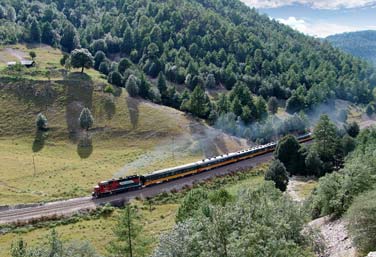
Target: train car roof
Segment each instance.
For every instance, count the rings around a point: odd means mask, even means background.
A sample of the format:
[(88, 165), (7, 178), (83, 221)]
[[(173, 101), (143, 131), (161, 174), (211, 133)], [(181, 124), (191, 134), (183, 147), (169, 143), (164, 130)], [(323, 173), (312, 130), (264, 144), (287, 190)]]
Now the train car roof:
[(190, 168), (201, 165), (207, 163), (205, 164), (213, 163), (219, 160), (224, 160), (243, 153), (249, 153), (256, 150), (266, 147), (271, 146), (276, 144), (275, 142), (263, 145), (259, 145), (249, 149), (236, 152), (234, 152), (213, 157), (204, 159), (196, 162), (174, 167), (158, 170), (143, 176), (146, 177), (151, 176), (159, 174), (174, 172), (174, 171), (183, 169)]

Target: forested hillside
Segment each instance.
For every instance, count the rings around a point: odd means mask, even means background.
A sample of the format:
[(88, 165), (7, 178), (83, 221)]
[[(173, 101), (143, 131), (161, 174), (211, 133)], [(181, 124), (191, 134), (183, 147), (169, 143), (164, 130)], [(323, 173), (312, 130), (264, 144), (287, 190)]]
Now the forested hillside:
[[(1, 30), (0, 43), (5, 44), (20, 42), (43, 43), (59, 47), (68, 53), (77, 48), (88, 48), (94, 58), (94, 67), (106, 75), (110, 83), (126, 87), (131, 96), (139, 96), (189, 112), (196, 116), (214, 121), (223, 114), (232, 112), (246, 124), (256, 120), (264, 120), (266, 111), (266, 100), (273, 96), (287, 101), (286, 110), (291, 113), (302, 110), (309, 110), (328, 99), (337, 98), (348, 100), (357, 103), (367, 103), (374, 99), (371, 93), (376, 81), (373, 71), (365, 62), (345, 54), (334, 48), (329, 44), (303, 35), (290, 28), (257, 13), (237, 0), (186, 0), (182, 1), (172, 0), (160, 1), (142, 0), (119, 0), (115, 1), (89, 0), (76, 1), (68, 0), (43, 0), (39, 1), (15, 0), (4, 0), (0, 6)], [(223, 88), (233, 91), (231, 95), (210, 98), (203, 90)], [(150, 78), (158, 78), (158, 91), (131, 67), (131, 61)], [(62, 64), (70, 63), (68, 58), (62, 60)], [(172, 83), (166, 84), (165, 78)]]
[(326, 39), (334, 45), (355, 56), (357, 56), (376, 64), (376, 31), (372, 31), (363, 31), (347, 33), (340, 34), (327, 37)]

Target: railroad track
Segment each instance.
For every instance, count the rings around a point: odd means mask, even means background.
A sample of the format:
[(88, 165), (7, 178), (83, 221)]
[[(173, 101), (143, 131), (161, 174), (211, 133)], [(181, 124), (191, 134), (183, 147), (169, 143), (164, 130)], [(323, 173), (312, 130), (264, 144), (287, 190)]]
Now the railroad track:
[(228, 174), (239, 169), (254, 167), (260, 164), (268, 161), (272, 159), (273, 153), (267, 153), (267, 154), (259, 156), (215, 169), (205, 172), (185, 177), (179, 179), (133, 191), (97, 199), (93, 199), (90, 197), (77, 198), (64, 201), (58, 201), (44, 204), (39, 206), (16, 209), (12, 209), (0, 211), (0, 224), (4, 224), (17, 223), (21, 224), (26, 223), (40, 219), (45, 219), (57, 217), (69, 216), (84, 210), (92, 210), (107, 203), (126, 202), (137, 197), (142, 198), (151, 197), (164, 192), (168, 192), (175, 189), (178, 190), (188, 185), (191, 185), (197, 182), (204, 181), (212, 177)]

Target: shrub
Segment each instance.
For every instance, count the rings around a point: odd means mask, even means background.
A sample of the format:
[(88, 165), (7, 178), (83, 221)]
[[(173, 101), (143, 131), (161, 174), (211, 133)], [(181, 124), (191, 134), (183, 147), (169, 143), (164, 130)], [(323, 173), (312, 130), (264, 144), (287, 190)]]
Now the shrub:
[(36, 121), (36, 126), (38, 130), (45, 130), (47, 128), (48, 124), (48, 122), (46, 116), (41, 113), (40, 112), (37, 116)]
[(276, 187), (282, 191), (285, 191), (287, 187), (288, 181), (289, 181), (287, 172), (285, 167), (282, 162), (278, 160), (274, 160), (265, 174), (265, 180), (270, 180), (275, 182)]
[(359, 196), (355, 198), (354, 202), (350, 207), (348, 211), (347, 216), (349, 230), (358, 249), (364, 254), (366, 254), (371, 251), (376, 251), (376, 194), (376, 190), (372, 190)]

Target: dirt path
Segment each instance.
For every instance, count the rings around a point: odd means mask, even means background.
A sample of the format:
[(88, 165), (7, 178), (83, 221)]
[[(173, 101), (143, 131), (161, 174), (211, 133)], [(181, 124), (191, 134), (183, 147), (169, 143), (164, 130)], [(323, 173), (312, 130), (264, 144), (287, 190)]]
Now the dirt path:
[(309, 224), (313, 229), (318, 230), (321, 234), (326, 247), (324, 257), (356, 257), (356, 249), (353, 245), (352, 241), (348, 234), (346, 226), (346, 221), (342, 218), (337, 220), (331, 221), (329, 217), (327, 216), (311, 221)]
[(303, 202), (313, 189), (317, 183), (313, 178), (300, 176), (292, 176), (289, 180), (289, 182), (287, 188), (286, 193), (289, 194), (292, 199), (297, 202)]

